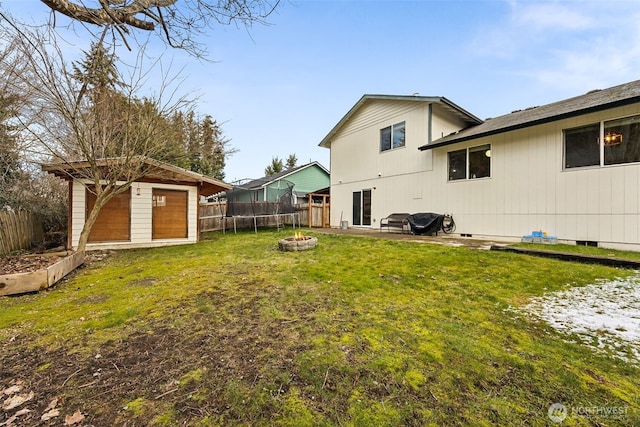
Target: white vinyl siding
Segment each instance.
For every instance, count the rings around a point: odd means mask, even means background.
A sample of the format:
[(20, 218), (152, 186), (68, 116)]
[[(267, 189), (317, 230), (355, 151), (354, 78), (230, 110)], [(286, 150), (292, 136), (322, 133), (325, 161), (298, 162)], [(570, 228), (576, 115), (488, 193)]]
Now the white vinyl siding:
[[(352, 193), (367, 188), (372, 188), (372, 228), (379, 226), (379, 219), (387, 216), (394, 211), (398, 200), (411, 200), (417, 204), (431, 199), (431, 195), (425, 190), (425, 179), (432, 179), (433, 175), (424, 173), (433, 170), (432, 151), (420, 152), (417, 147), (427, 144), (429, 135), (428, 120), (429, 104), (424, 102), (390, 101), (372, 100), (352, 116), (340, 129), (331, 142), (331, 226), (339, 226), (341, 221), (348, 220), (351, 224), (352, 212)], [(405, 147), (402, 149), (379, 152), (380, 129), (405, 121), (406, 136)], [(463, 125), (461, 120), (448, 111), (433, 104), (431, 133), (438, 136), (442, 133), (460, 129)]]
[[(395, 101), (383, 102), (373, 100), (353, 116), (341, 129), (332, 142), (331, 149), (331, 176), (332, 184), (341, 180), (345, 183), (377, 178), (378, 175), (388, 177), (398, 173), (414, 173), (432, 165), (425, 163), (425, 156), (416, 155), (418, 151), (418, 147), (427, 143), (427, 103), (399, 102)], [(406, 125), (406, 141), (404, 149), (392, 150), (380, 153), (380, 129), (405, 121)], [(337, 175), (333, 173), (334, 169), (340, 171)]]
[[(467, 181), (447, 186), (447, 191), (425, 189), (425, 193), (435, 195), (431, 210), (440, 213), (452, 213), (459, 233), (467, 233), (479, 236), (498, 236), (518, 239), (534, 230), (542, 230), (566, 240), (590, 240), (611, 247), (622, 244), (632, 244), (640, 249), (640, 165), (636, 163), (603, 167), (564, 169), (563, 130), (601, 121), (608, 117), (620, 117), (621, 111), (640, 111), (639, 106), (623, 108), (514, 131), (468, 142), (466, 146), (491, 143), (491, 180)], [(446, 149), (438, 149), (434, 157), (434, 172), (440, 175), (441, 182), (447, 180)], [(465, 148), (465, 144), (458, 144), (456, 148)]]
[[(586, 240), (595, 241), (604, 247), (640, 249), (640, 163), (628, 163), (598, 167), (565, 168), (563, 131), (640, 114), (640, 103), (498, 134), (432, 150), (418, 151), (417, 147), (427, 143), (426, 106), (393, 102), (374, 102), (362, 108), (338, 133), (331, 143), (332, 216), (330, 225), (339, 226), (340, 218), (351, 219), (352, 192), (372, 187), (372, 228), (378, 227), (380, 219), (394, 212), (428, 212), (452, 214), (457, 226), (456, 232), (481, 237), (518, 239), (534, 230), (543, 230), (566, 241)], [(448, 183), (447, 152), (491, 144), (491, 179), (464, 180)], [(404, 120), (407, 127), (407, 149), (379, 154), (379, 129)], [(433, 104), (433, 140), (455, 131), (456, 117)]]

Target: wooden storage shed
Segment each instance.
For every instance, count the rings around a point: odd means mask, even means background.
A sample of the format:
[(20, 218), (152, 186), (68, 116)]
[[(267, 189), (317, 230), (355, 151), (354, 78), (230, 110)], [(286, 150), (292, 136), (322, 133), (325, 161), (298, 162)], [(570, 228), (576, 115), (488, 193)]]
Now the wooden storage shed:
[[(87, 246), (87, 250), (96, 249), (147, 247), (192, 243), (198, 242), (199, 237), (199, 228), (198, 207), (201, 196), (207, 196), (230, 189), (230, 184), (162, 162), (146, 159), (145, 163), (149, 164), (149, 172), (142, 178), (134, 182), (129, 189), (110, 200), (102, 209), (90, 233)], [(82, 177), (87, 175), (80, 172), (84, 166), (83, 162), (42, 164), (42, 169), (69, 182), (69, 199), (68, 248), (76, 250), (85, 219), (95, 203), (95, 195), (91, 190), (92, 182)]]

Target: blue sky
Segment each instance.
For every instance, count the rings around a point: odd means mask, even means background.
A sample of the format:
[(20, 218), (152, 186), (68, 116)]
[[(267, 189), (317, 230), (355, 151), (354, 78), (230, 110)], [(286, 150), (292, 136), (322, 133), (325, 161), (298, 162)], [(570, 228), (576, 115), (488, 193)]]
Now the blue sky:
[[(220, 123), (233, 148), (239, 150), (227, 161), (226, 181), (260, 177), (273, 156), (283, 159), (295, 153), (300, 164), (316, 160), (329, 169), (329, 150), (317, 146), (321, 140), (363, 94), (419, 94), (425, 96), (444, 96), (480, 118), (495, 117), (515, 110), (553, 102), (640, 78), (640, 9), (636, 0), (575, 0), (571, 1), (477, 0), (370, 1), (364, 0), (282, 0), (282, 4), (268, 20), (270, 25), (255, 25), (251, 28), (219, 27), (202, 40), (208, 47), (210, 62), (198, 61), (179, 51), (163, 50), (163, 63), (182, 70), (181, 92), (199, 95), (197, 112), (209, 114)], [(46, 16), (46, 7), (37, 0), (0, 0), (0, 4), (20, 16), (28, 15), (35, 20)]]

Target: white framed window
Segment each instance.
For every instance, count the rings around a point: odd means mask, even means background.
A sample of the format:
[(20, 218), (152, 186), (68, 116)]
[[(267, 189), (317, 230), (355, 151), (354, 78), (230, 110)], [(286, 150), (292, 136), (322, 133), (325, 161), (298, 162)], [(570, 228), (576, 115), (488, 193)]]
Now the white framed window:
[(600, 141), (604, 148), (603, 153), (603, 165), (609, 165), (640, 162), (640, 115), (602, 122), (603, 132)]
[(448, 181), (472, 179), (486, 178), (491, 176), (491, 144), (485, 144), (479, 146), (471, 147), (459, 150), (448, 152)]
[(564, 130), (564, 165), (565, 169), (578, 167), (595, 166), (600, 165), (600, 150), (599, 146), (600, 124), (595, 123), (577, 128)]
[(387, 127), (380, 130), (380, 151), (383, 152), (403, 147), (405, 146), (405, 121)]
[(640, 162), (640, 115), (627, 117), (595, 123), (575, 128), (563, 130), (564, 148), (564, 169), (622, 164)]

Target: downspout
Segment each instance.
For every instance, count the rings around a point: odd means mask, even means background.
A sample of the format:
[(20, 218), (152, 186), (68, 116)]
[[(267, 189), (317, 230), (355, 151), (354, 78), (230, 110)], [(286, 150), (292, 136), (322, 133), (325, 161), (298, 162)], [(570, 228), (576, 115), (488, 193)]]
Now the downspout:
[(428, 128), (427, 135), (427, 144), (431, 144), (432, 140), (432, 115), (433, 111), (432, 110), (433, 104), (429, 103), (427, 107), (427, 124)]
[[(203, 181), (200, 181), (197, 186), (197, 190), (196, 205), (195, 209), (196, 211), (196, 242), (200, 242), (200, 232), (201, 228), (200, 223), (200, 208), (201, 190), (203, 185)], [(187, 210), (188, 212), (188, 208), (187, 206)]]
[(74, 201), (73, 196), (73, 185), (74, 181), (74, 179), (67, 180), (68, 186), (68, 211), (67, 238), (66, 249), (70, 251), (73, 247), (73, 241), (72, 236), (73, 228), (72, 223), (73, 225), (73, 205)]

